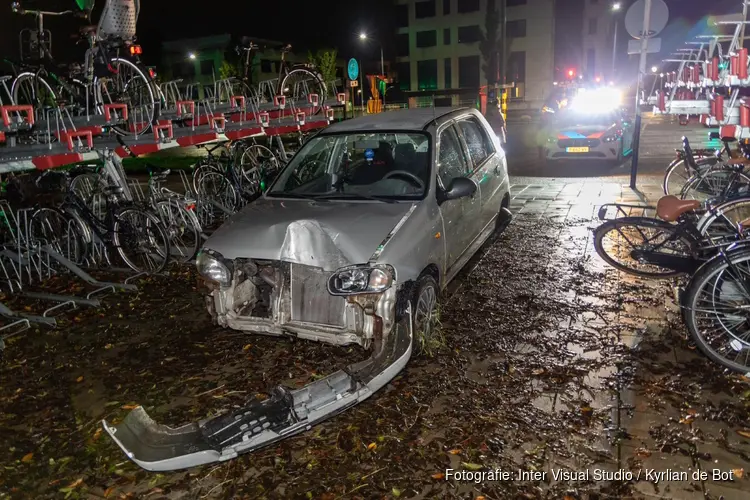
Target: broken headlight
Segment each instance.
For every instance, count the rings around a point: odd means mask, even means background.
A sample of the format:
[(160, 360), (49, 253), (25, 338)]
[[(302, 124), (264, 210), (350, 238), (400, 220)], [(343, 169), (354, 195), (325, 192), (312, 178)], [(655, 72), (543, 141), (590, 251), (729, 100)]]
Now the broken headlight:
[(196, 260), (197, 272), (203, 277), (207, 279), (218, 283), (222, 286), (229, 286), (231, 282), (231, 272), (229, 268), (230, 264), (217, 252), (208, 249), (204, 249), (199, 252)]
[(390, 288), (394, 281), (395, 276), (395, 272), (392, 266), (386, 265), (374, 265), (364, 264), (362, 265), (352, 266), (339, 269), (328, 279), (328, 290), (331, 295), (351, 295), (369, 293), (380, 293)]

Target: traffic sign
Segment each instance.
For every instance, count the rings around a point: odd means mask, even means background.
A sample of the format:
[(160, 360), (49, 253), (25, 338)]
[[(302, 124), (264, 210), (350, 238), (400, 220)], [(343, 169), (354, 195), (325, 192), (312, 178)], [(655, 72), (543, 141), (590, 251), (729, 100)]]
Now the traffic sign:
[[(625, 17), (625, 26), (628, 33), (635, 39), (640, 39), (643, 35), (643, 28), (646, 0), (637, 0), (628, 10)], [(652, 0), (651, 4), (649, 28), (646, 37), (652, 37), (658, 34), (666, 27), (669, 16), (669, 10), (664, 0)]]
[(359, 66), (357, 60), (353, 58), (351, 58), (348, 63), (347, 69), (349, 78), (351, 80), (356, 81), (359, 75)]
[[(659, 53), (661, 48), (661, 38), (657, 37), (648, 39), (647, 53), (651, 54), (655, 53)], [(628, 40), (628, 55), (633, 55), (641, 53), (641, 40)]]

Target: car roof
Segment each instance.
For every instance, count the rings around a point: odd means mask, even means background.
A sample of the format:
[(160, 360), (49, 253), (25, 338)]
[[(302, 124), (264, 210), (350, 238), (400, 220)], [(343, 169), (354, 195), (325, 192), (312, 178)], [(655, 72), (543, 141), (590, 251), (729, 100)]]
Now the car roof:
[(427, 108), (405, 109), (374, 114), (334, 123), (324, 129), (321, 135), (354, 131), (386, 130), (391, 131), (423, 131), (433, 120), (445, 118), (449, 115), (472, 110), (469, 108), (438, 107), (431, 107)]

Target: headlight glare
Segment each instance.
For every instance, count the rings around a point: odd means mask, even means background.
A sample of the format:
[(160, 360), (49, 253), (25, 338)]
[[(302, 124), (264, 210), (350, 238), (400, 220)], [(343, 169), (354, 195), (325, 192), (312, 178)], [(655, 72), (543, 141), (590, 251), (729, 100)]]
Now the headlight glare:
[(218, 283), (223, 286), (229, 286), (231, 282), (231, 273), (228, 267), (224, 264), (223, 259), (219, 253), (203, 249), (198, 255), (196, 262), (197, 270), (200, 275), (207, 279)]
[(351, 295), (369, 293), (380, 293), (388, 289), (393, 283), (395, 274), (392, 267), (385, 265), (372, 266), (365, 264), (361, 265), (342, 268), (333, 273), (328, 281), (328, 290), (331, 295)]

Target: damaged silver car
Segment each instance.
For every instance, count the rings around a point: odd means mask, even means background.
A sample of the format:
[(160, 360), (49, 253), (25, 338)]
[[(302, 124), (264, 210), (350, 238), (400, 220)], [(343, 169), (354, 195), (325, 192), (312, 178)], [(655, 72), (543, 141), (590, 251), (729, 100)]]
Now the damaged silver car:
[(148, 470), (171, 470), (227, 460), (291, 436), (366, 399), (401, 372), (411, 355), (414, 335), (429, 339), (435, 330), (440, 292), (491, 234), (501, 231), (509, 223), (509, 184), (505, 154), (495, 134), (480, 113), (472, 109), (432, 108), (391, 112), (336, 123), (309, 140), (291, 160), (263, 197), (236, 214), (211, 236), (198, 256), (197, 266), (206, 288), (206, 305), (215, 322), (230, 329), (277, 336), (292, 336), (340, 345), (357, 344), (372, 351), (371, 359), (347, 366), (300, 389), (274, 388), (269, 399), (214, 418), (174, 429), (154, 423), (140, 406), (115, 427), (103, 422), (107, 432), (134, 462)]

